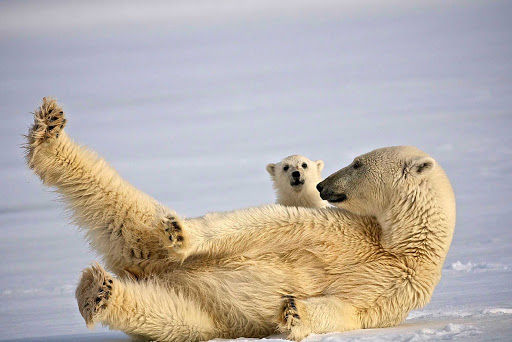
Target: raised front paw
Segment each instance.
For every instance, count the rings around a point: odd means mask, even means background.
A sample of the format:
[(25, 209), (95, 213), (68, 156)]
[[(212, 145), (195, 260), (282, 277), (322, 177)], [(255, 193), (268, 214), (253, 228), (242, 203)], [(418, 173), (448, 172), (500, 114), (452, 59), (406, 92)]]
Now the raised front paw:
[(110, 302), (115, 281), (99, 264), (95, 263), (91, 267), (84, 270), (81, 277), (80, 281), (75, 293), (80, 313), (85, 320), (86, 324), (89, 328), (93, 327), (95, 322), (99, 320), (108, 308)]
[(172, 215), (165, 215), (160, 221), (158, 225), (158, 230), (164, 246), (176, 252), (181, 252), (188, 242), (188, 239), (182, 223), (176, 216)]
[(37, 145), (49, 139), (53, 139), (58, 138), (60, 133), (64, 127), (66, 123), (65, 115), (61, 107), (57, 103), (55, 99), (47, 98), (45, 97), (41, 106), (37, 108), (34, 114), (34, 123), (29, 132), (28, 138), (31, 145)]

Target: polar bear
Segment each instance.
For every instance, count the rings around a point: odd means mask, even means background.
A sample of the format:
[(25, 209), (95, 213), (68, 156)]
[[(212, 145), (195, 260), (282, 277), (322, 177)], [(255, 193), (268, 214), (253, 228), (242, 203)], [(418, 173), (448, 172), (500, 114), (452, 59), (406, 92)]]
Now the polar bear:
[(439, 163), (415, 147), (400, 146), (381, 148), (355, 158), (353, 163), (323, 180), (318, 186), (322, 198), (338, 208), (308, 208), (273, 205), (221, 213), (211, 213), (199, 218), (185, 219), (127, 183), (100, 157), (76, 143), (66, 134), (64, 113), (55, 100), (45, 98), (35, 113), (35, 122), (27, 134), (26, 157), (28, 165), (47, 185), (55, 188), (68, 206), (76, 222), (85, 232), (92, 245), (101, 255), (108, 272), (98, 264), (84, 270), (76, 291), (78, 307), (88, 326), (99, 323), (148, 340), (169, 341), (197, 341), (215, 338), (263, 337), (278, 331), (289, 331), (289, 339), (300, 340), (310, 334), (392, 326), (401, 322), (411, 310), (427, 305), (440, 278), (442, 266), (450, 245), (455, 225), (455, 198), (449, 181)]
[(266, 170), (270, 174), (277, 197), (276, 203), (287, 206), (291, 206), (315, 208), (328, 207), (327, 201), (322, 200), (315, 186), (322, 180), (321, 173), (325, 163), (321, 160), (313, 161), (301, 155), (292, 155), (285, 158), (280, 162), (275, 164), (271, 163), (266, 166)]

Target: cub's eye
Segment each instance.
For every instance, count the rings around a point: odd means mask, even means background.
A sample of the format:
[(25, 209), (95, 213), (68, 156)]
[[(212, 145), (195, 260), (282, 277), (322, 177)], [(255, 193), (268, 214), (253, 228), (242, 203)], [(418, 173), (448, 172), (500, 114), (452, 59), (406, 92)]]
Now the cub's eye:
[(303, 163), (302, 166), (302, 168), (306, 169), (308, 166), (306, 163)]
[(358, 160), (354, 162), (353, 167), (355, 169), (357, 169), (361, 167), (362, 165), (362, 163)]
[(289, 169), (289, 166), (287, 165), (283, 167), (283, 170), (286, 171)]

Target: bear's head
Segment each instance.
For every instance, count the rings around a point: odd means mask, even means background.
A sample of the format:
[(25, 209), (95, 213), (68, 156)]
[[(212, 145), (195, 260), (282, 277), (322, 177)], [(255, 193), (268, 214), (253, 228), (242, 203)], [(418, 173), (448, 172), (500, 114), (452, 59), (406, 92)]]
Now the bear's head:
[(268, 164), (266, 168), (272, 179), (274, 188), (278, 197), (278, 203), (285, 205), (304, 206), (325, 206), (325, 202), (321, 200), (319, 194), (316, 190), (316, 186), (322, 179), (321, 174), (324, 164), (322, 160), (313, 161), (301, 155), (293, 155), (283, 159), (281, 162)]
[[(394, 203), (402, 198), (410, 198), (411, 194), (421, 196), (428, 194), (419, 194), (419, 184), (427, 185), (421, 187), (421, 191), (426, 192), (426, 189), (437, 189), (437, 197), (442, 198), (446, 197), (448, 207), (454, 205), (453, 191), (444, 172), (434, 159), (415, 147), (405, 146), (396, 146), (378, 149), (357, 157), (350, 165), (336, 172), (317, 185), (318, 190), (322, 198), (337, 207), (345, 209), (356, 214), (378, 217), (389, 210)], [(445, 197), (443, 191), (447, 193)]]

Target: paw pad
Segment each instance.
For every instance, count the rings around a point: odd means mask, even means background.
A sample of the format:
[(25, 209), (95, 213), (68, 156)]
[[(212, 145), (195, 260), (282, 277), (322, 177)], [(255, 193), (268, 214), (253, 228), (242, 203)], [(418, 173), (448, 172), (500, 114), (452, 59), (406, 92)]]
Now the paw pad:
[(290, 329), (294, 326), (300, 323), (300, 316), (298, 312), (296, 301), (294, 297), (292, 296), (285, 296), (284, 299), (283, 315), (283, 319), (287, 328)]
[(84, 318), (89, 327), (93, 326), (96, 318), (107, 308), (111, 297), (114, 283), (112, 277), (97, 264), (92, 267), (84, 270), (83, 274), (77, 289), (76, 294), (80, 312)]
[(34, 143), (40, 143), (50, 138), (58, 138), (60, 133), (65, 126), (66, 122), (64, 113), (57, 103), (55, 99), (43, 98), (43, 104), (34, 112), (34, 124), (29, 135)]
[(171, 215), (167, 215), (162, 219), (161, 224), (162, 232), (165, 238), (166, 243), (167, 247), (176, 249), (182, 247), (185, 241), (185, 238), (183, 234), (183, 229), (179, 221), (176, 217)]

